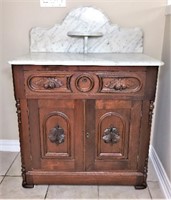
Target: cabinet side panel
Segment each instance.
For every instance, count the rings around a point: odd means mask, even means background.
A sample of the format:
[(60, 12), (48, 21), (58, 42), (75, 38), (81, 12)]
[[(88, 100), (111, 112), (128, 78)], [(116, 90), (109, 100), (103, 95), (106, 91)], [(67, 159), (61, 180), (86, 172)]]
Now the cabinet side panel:
[(25, 98), (25, 93), (24, 82), (24, 78), (23, 67), (21, 66), (13, 65), (12, 67), (13, 83), (14, 87), (14, 91), (15, 99), (21, 98)]
[[(22, 100), (18, 101), (18, 106), (19, 108), (17, 110), (18, 114), (19, 132), (20, 144), (21, 154), (22, 170), (23, 182), (23, 186), (32, 184), (32, 179), (27, 180), (26, 173), (32, 169), (32, 158), (31, 154), (30, 139), (29, 129), (28, 114), (27, 101), (25, 100)], [(21, 114), (21, 119), (20, 116), (20, 112)]]
[(147, 173), (148, 159), (149, 148), (150, 138), (151, 120), (152, 109), (151, 111), (150, 112), (150, 107), (152, 108), (152, 106), (153, 102), (152, 101), (150, 106), (150, 102), (151, 101), (144, 101), (143, 104), (142, 114), (142, 118), (140, 131), (140, 135), (139, 152), (138, 170), (138, 171), (143, 173), (144, 175), (144, 183), (146, 184)]
[(147, 67), (147, 74), (146, 81), (145, 90), (145, 94), (144, 98), (150, 100), (154, 100), (155, 96), (156, 89), (157, 79), (158, 71), (158, 67)]

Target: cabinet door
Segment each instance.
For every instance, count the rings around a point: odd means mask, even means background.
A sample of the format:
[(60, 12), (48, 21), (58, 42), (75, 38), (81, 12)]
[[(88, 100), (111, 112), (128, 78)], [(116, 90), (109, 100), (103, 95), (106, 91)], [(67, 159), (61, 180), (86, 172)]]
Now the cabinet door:
[(75, 100), (29, 100), (29, 108), (30, 114), (29, 116), (30, 126), (32, 157), (32, 161), (33, 169), (45, 170), (72, 171), (77, 171), (82, 170), (83, 148), (83, 143), (82, 145), (83, 137), (82, 131), (83, 123), (83, 102)]
[(88, 100), (86, 108), (86, 120), (89, 121), (86, 125), (87, 136), (86, 141), (86, 170), (90, 171), (97, 170), (95, 171), (116, 170), (135, 170), (137, 167), (137, 162), (139, 133), (141, 117), (141, 102), (136, 101), (118, 100)]

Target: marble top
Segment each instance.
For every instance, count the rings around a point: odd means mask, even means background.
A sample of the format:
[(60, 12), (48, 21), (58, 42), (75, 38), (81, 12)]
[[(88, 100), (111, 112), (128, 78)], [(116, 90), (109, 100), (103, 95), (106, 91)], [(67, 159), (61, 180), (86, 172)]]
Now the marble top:
[(110, 53), (96, 53), (92, 54), (88, 53), (89, 54), (69, 53), (35, 53), (31, 52), (33, 53), (28, 53), (28, 54), (10, 61), (9, 62), (10, 64), (17, 65), (69, 65), (100, 66), (160, 66), (164, 64), (163, 62), (141, 53), (124, 53), (120, 54)]

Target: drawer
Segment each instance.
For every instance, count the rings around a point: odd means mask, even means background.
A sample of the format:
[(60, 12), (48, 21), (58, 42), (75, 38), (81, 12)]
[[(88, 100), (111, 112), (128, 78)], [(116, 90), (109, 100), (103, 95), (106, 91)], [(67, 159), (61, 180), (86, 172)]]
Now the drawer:
[(76, 71), (70, 72), (64, 72), (60, 71), (56, 72), (51, 72), (47, 71), (41, 72), (36, 71), (34, 72), (28, 71), (24, 73), (25, 79), (25, 88), (27, 96), (38, 96), (45, 95), (47, 96), (57, 94), (62, 94), (63, 98), (68, 92), (71, 98), (87, 98), (91, 98), (91, 95), (96, 96), (106, 95), (106, 94), (110, 96), (114, 94), (117, 96), (119, 95), (134, 96), (140, 96), (144, 95), (146, 72), (113, 72), (115, 71), (110, 72), (98, 71), (99, 72), (85, 71), (81, 72)]
[(110, 72), (112, 73), (106, 72), (108, 73), (99, 73), (97, 74), (100, 79), (101, 87), (100, 91), (98, 92), (105, 93), (109, 93), (122, 94), (127, 95), (127, 94), (131, 95), (137, 94), (142, 95), (144, 92), (144, 86), (145, 82), (146, 74), (145, 72)]
[(56, 93), (70, 93), (71, 91), (69, 85), (68, 85), (70, 81), (69, 80), (71, 76), (71, 73), (63, 72), (57, 72), (59, 73), (53, 72), (25, 72), (24, 75), (25, 81), (26, 95), (29, 95), (34, 94), (32, 95), (40, 94), (45, 93), (43, 94)]

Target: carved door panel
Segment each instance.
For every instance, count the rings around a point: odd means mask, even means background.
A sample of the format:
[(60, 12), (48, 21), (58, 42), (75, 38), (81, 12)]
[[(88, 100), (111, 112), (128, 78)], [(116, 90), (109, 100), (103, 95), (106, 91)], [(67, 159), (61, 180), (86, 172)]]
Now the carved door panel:
[[(30, 109), (33, 109), (32, 116), (30, 116), (30, 123), (33, 130), (31, 132), (31, 145), (33, 145), (33, 149), (37, 148), (37, 150), (32, 152), (33, 161), (33, 165), (35, 169), (49, 170), (68, 171), (76, 171), (82, 169), (82, 152), (83, 144), (81, 144), (83, 140), (82, 128), (83, 126), (82, 114), (81, 113), (83, 109), (83, 101), (71, 100), (40, 100), (36, 101), (34, 100), (30, 100)], [(79, 125), (74, 122), (78, 122), (79, 120)], [(40, 132), (40, 135), (37, 134)], [(39, 121), (36, 120), (39, 119)]]
[[(138, 145), (140, 122), (141, 102), (128, 101), (122, 100), (97, 100), (95, 101), (91, 100), (89, 107), (93, 108), (94, 103), (94, 109), (87, 108), (87, 113), (89, 109), (89, 115), (94, 116), (95, 120), (94, 124), (92, 123), (86, 127), (88, 132), (86, 146), (86, 170), (89, 171), (94, 170), (98, 171), (113, 170), (135, 170), (137, 166)], [(92, 152), (94, 148), (94, 153)]]

